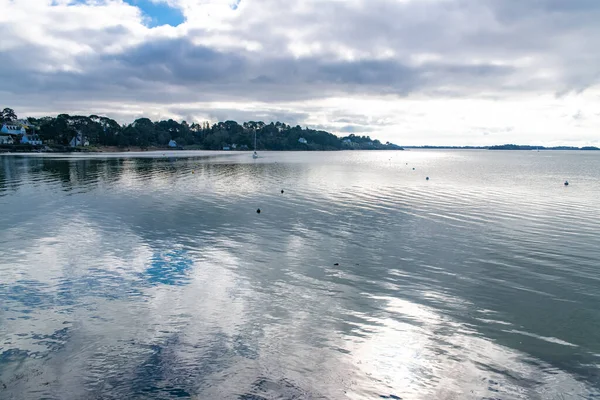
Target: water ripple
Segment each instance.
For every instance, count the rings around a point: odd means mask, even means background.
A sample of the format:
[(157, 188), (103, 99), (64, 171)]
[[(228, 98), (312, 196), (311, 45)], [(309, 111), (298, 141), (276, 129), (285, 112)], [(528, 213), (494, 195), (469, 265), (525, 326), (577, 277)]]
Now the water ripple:
[[(0, 202), (7, 211), (0, 218), (0, 398), (237, 398), (241, 399), (376, 398), (405, 399), (498, 398), (515, 399), (599, 396), (600, 314), (598, 310), (600, 243), (599, 158), (567, 151), (547, 158), (518, 152), (414, 151), (406, 152), (266, 153), (256, 161), (244, 153), (197, 153), (0, 157)], [(561, 184), (566, 175), (573, 184), (566, 188)]]

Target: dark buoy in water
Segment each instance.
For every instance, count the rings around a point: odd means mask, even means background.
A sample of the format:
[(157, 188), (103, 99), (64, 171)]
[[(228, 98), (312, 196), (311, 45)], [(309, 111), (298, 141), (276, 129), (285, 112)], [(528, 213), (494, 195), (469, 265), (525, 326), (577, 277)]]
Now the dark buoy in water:
[(415, 170), (414, 166), (412, 169), (413, 170)]
[(259, 207), (256, 212), (259, 214), (261, 213), (261, 209)]
[(334, 266), (339, 266), (339, 263), (334, 263)]
[(284, 192), (283, 188), (281, 191), (282, 195)]
[(564, 186), (568, 186), (569, 184), (568, 180), (567, 182), (566, 180), (564, 183)]
[(426, 177), (427, 182), (430, 178), (428, 177)]

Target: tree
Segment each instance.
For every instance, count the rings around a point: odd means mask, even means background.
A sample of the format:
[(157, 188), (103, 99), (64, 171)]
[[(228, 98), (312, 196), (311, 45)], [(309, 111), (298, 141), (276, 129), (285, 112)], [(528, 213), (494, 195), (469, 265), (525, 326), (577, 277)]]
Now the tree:
[(102, 130), (99, 134), (98, 140), (98, 144), (109, 146), (113, 146), (117, 145), (118, 140), (118, 136), (121, 131), (121, 126), (115, 121), (106, 117), (98, 117), (92, 116), (89, 118), (99, 123), (102, 129)]
[(87, 141), (91, 143), (97, 143), (103, 130), (102, 126), (97, 119), (99, 117), (93, 116), (89, 117), (83, 116), (69, 116), (67, 120), (68, 125), (74, 128), (76, 132), (80, 133), (83, 144)]
[(49, 143), (54, 143), (63, 145), (67, 145), (69, 142), (77, 133), (70, 120), (70, 116), (66, 114), (61, 114), (55, 118), (49, 117), (39, 118), (40, 127), (39, 134), (42, 140)]
[(134, 123), (129, 127), (134, 128), (129, 131), (129, 145), (138, 145), (142, 147), (148, 147), (152, 143), (156, 143), (156, 131), (154, 123), (150, 119), (146, 118), (141, 118), (134, 121)]
[(4, 108), (0, 113), (0, 122), (11, 122), (17, 120), (17, 116), (14, 110), (10, 108)]
[[(97, 115), (83, 116), (73, 116), (66, 114), (61, 114), (55, 117), (28, 118), (30, 124), (36, 126), (35, 130), (46, 143), (68, 145), (72, 138), (80, 133), (83, 139), (92, 145), (115, 146), (167, 146), (170, 140), (174, 139), (181, 145), (197, 145), (205, 149), (221, 150), (223, 146), (237, 144), (239, 148), (253, 148), (255, 133), (257, 138), (258, 149), (279, 150), (336, 150), (343, 149), (342, 138), (325, 131), (311, 129), (297, 125), (293, 127), (282, 122), (247, 121), (242, 124), (229, 120), (211, 125), (208, 121), (189, 124), (185, 121), (179, 122), (172, 119), (154, 122), (147, 118), (141, 118), (128, 125), (122, 125), (111, 119)], [(401, 149), (389, 142), (383, 143), (370, 137), (351, 134), (346, 137), (353, 142), (352, 148), (363, 149)], [(10, 107), (0, 111), (0, 122), (17, 120), (16, 113)], [(308, 141), (308, 145), (298, 142), (301, 137)]]
[(158, 145), (162, 146), (166, 146), (169, 142), (171, 139), (171, 135), (167, 132), (160, 130), (158, 130), (157, 139), (157, 141)]

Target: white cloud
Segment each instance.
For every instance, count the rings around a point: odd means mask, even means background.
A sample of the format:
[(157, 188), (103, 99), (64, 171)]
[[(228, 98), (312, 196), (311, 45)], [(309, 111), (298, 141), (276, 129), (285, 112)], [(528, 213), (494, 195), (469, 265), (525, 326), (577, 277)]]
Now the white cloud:
[[(186, 21), (178, 26), (147, 27), (143, 11), (120, 0), (90, 1), (0, 0), (0, 59), (0, 104), (14, 107), (20, 114), (103, 113), (126, 121), (135, 116), (197, 118), (291, 118), (284, 122), (327, 127), (337, 133), (352, 131), (403, 144), (458, 144), (537, 143), (600, 144), (594, 131), (600, 117), (595, 112), (600, 102), (600, 26), (600, 3), (592, 0), (522, 2), (515, 0), (374, 0), (330, 1), (242, 0), (235, 9), (233, 0), (166, 0), (169, 5), (181, 9)], [(578, 113), (586, 118), (572, 118)]]

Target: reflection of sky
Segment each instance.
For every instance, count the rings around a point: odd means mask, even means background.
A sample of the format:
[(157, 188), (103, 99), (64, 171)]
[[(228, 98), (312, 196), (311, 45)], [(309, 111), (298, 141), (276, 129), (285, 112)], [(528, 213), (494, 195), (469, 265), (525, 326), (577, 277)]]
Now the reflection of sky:
[(150, 265), (146, 272), (148, 281), (152, 284), (181, 285), (187, 281), (186, 275), (193, 265), (193, 261), (184, 249), (175, 249), (156, 253), (150, 259)]
[[(130, 395), (165, 397), (199, 395), (203, 398), (224, 398), (223, 393), (236, 393), (245, 398), (377, 398), (455, 398), (468, 387), (481, 397), (512, 397), (519, 389), (533, 396), (538, 389), (550, 392), (564, 388), (583, 394), (588, 388), (573, 377), (588, 379), (591, 360), (593, 324), (580, 324), (578, 332), (563, 332), (562, 318), (573, 318), (574, 307), (594, 321), (595, 314), (584, 296), (595, 297), (593, 274), (593, 221), (584, 222), (560, 255), (553, 255), (544, 244), (553, 240), (561, 226), (544, 227), (551, 205), (558, 216), (569, 198), (571, 222), (598, 208), (589, 199), (590, 188), (566, 192), (560, 187), (561, 202), (545, 200), (541, 212), (533, 216), (515, 214), (521, 188), (514, 193), (475, 188), (453, 191), (449, 183), (426, 182), (405, 164), (382, 153), (331, 154), (320, 164), (317, 155), (290, 154), (293, 163), (268, 152), (260, 162), (225, 159), (213, 162), (197, 159), (68, 162), (42, 158), (11, 175), (16, 188), (2, 197), (14, 214), (0, 221), (0, 245), (6, 254), (0, 260), (0, 382), (12, 382), (9, 391), (17, 399), (38, 386), (48, 387), (48, 398), (59, 398), (62, 389), (81, 399), (88, 393), (126, 398)], [(429, 166), (441, 173), (456, 158), (435, 156)], [(547, 256), (529, 264), (515, 257), (531, 250)], [(426, 155), (415, 152), (405, 158), (426, 165)], [(572, 264), (577, 260), (577, 271), (554, 268)], [(29, 365), (20, 381), (19, 362)], [(524, 241), (513, 241), (517, 227)], [(583, 247), (589, 259), (576, 257)], [(544, 308), (540, 299), (553, 304)]]

